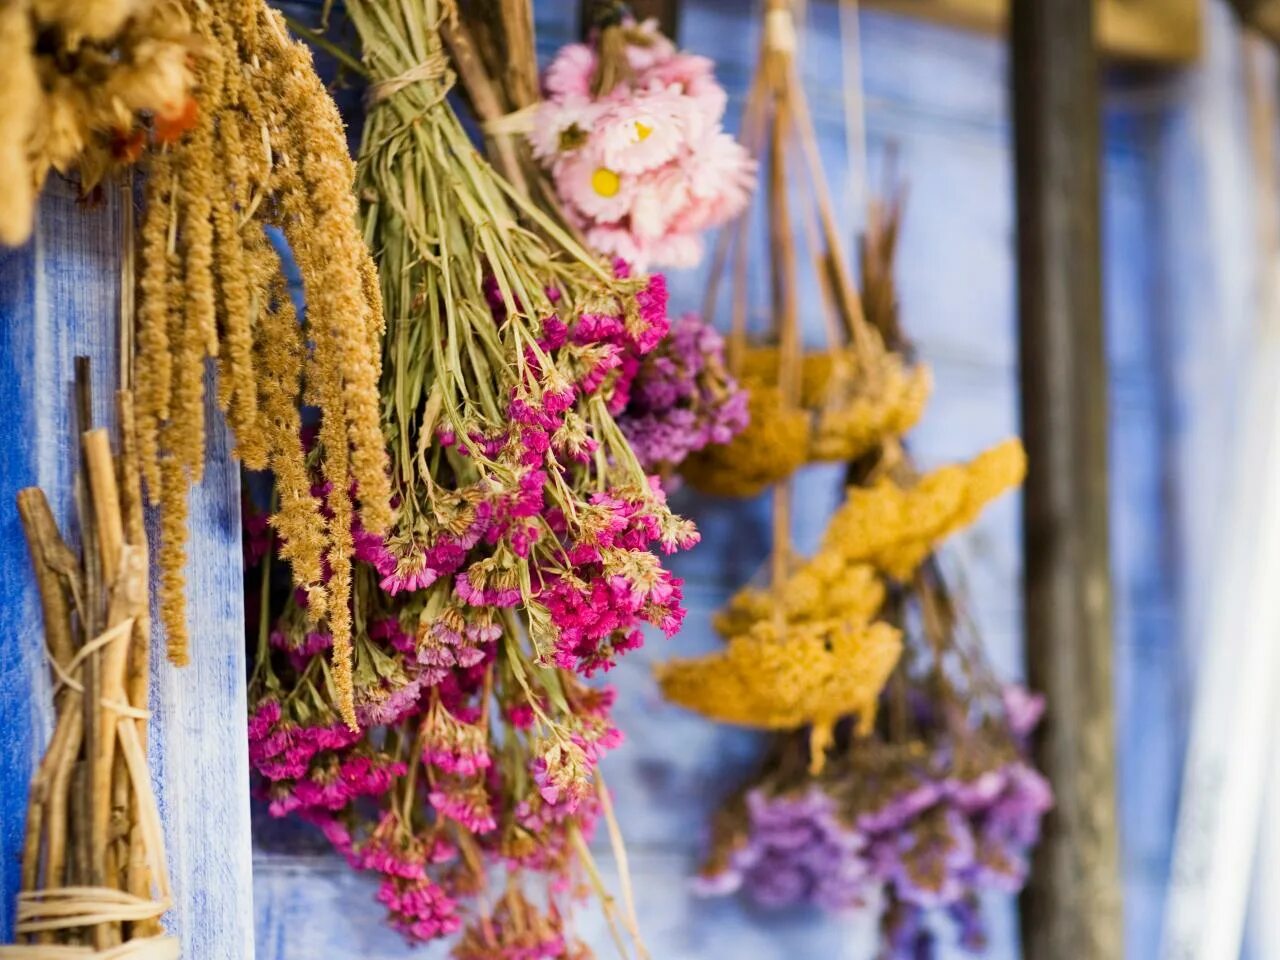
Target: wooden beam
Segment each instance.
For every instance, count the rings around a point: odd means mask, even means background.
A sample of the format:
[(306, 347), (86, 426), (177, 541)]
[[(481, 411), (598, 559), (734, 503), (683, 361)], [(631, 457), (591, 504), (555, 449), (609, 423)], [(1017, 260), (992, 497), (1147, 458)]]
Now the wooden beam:
[(1237, 12), (1244, 24), (1256, 30), (1264, 36), (1273, 44), (1280, 45), (1280, 0), (1229, 0), (1230, 4)]
[[(1200, 0), (1097, 0), (1095, 24), (1096, 36), (1103, 52), (1110, 57), (1161, 62), (1185, 62), (1197, 58), (1201, 45), (1202, 13)], [(1002, 31), (1007, 23), (1010, 0), (864, 0), (866, 7), (931, 19), (967, 28), (993, 32)], [(1231, 0), (1238, 5), (1280, 5), (1280, 0)]]
[[(637, 20), (642, 21), (656, 17), (664, 34), (672, 39), (676, 39), (678, 29), (680, 0), (627, 0), (626, 5)], [(603, 8), (620, 6), (615, 0), (580, 0), (580, 19), (581, 31), (585, 35), (590, 28), (599, 10)]]
[(1056, 797), (1023, 899), (1024, 954), (1037, 960), (1121, 960), (1123, 941), (1116, 820), (1113, 719), (1111, 586), (1108, 542), (1107, 375), (1101, 311), (1099, 166), (1100, 162), (1099, 70), (1092, 5), (1078, 0), (1012, 0), (1011, 29), (1018, 223), (1018, 292), (1023, 430), (1029, 457), (1024, 519), (1025, 621), (1029, 681), (1049, 698), (1047, 715), (1036, 742), (1037, 761), (1053, 782)]

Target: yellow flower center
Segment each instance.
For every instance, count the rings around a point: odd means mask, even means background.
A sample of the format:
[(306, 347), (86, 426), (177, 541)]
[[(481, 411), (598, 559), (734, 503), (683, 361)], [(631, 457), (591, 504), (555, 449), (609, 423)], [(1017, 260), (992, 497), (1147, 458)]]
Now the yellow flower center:
[(641, 142), (647, 139), (653, 131), (653, 128), (641, 122), (637, 121), (635, 125), (636, 140)]
[(601, 167), (595, 170), (591, 178), (591, 185), (594, 191), (599, 195), (606, 198), (615, 196), (619, 192), (620, 186), (620, 179), (617, 173), (609, 169)]

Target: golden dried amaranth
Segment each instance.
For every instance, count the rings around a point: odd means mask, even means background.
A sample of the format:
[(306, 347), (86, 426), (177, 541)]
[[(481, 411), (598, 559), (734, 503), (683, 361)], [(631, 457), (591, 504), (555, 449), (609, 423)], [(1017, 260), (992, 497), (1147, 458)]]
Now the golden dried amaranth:
[[(308, 50), (288, 37), (282, 18), (259, 0), (233, 0), (215, 5), (183, 0), (183, 8), (207, 51), (196, 66), (197, 123), (186, 137), (150, 160), (145, 215), (141, 226), (137, 380), (140, 443), (149, 496), (162, 505), (161, 608), (174, 661), (187, 658), (183, 568), (187, 530), (187, 487), (202, 474), (204, 441), (204, 373), (206, 357), (217, 360), (219, 401), (235, 434), (238, 454), (249, 468), (273, 470), (280, 507), (272, 521), (312, 617), (326, 617), (334, 640), (335, 692), (349, 722), (352, 716), (349, 603), (354, 497), (364, 529), (380, 533), (390, 524), (389, 485), (380, 421), (378, 385), (382, 310), (375, 269), (358, 230), (353, 168), (340, 115), (313, 68)], [(280, 259), (263, 230), (267, 225), (281, 230), (298, 265), (308, 309), (301, 323), (291, 304)], [(299, 409), (304, 403), (319, 408), (321, 417), (315, 449), (305, 448)], [(310, 464), (317, 463), (325, 488), (314, 491)]]

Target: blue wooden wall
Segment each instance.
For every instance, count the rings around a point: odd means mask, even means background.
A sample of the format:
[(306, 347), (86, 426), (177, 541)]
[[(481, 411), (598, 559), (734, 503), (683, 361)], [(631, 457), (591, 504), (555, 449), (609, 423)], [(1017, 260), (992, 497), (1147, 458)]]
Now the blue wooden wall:
[[(51, 731), (51, 707), (39, 603), (14, 502), (16, 491), (31, 484), (44, 487), (62, 530), (74, 537), (74, 483), (79, 446), (71, 403), (74, 356), (90, 356), (95, 380), (94, 409), (96, 425), (114, 425), (114, 390), (119, 377), (118, 324), (122, 208), (115, 193), (97, 207), (80, 202), (75, 188), (54, 176), (42, 197), (34, 238), (21, 249), (0, 249), (0, 538), (0, 604), (6, 629), (0, 668), (0, 943), (10, 938), (29, 777)], [(150, 763), (162, 818), (175, 905), (165, 921), (179, 936), (185, 958), (244, 960), (253, 954), (245, 702), (245, 658), (240, 565), (239, 470), (229, 459), (227, 432), (211, 400), (206, 476), (191, 498), (192, 551), (187, 571), (192, 629), (191, 665), (176, 671), (165, 662), (163, 638), (153, 637)]]

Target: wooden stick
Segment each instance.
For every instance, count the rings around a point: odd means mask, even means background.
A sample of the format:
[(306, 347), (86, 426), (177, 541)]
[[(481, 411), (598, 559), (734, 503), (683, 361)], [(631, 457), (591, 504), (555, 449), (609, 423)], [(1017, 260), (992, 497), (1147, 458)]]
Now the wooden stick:
[[(773, 311), (779, 339), (778, 385), (784, 407), (789, 410), (798, 406), (800, 379), (800, 338), (796, 299), (796, 257), (788, 193), (790, 186), (787, 175), (787, 134), (790, 121), (789, 105), (785, 90), (785, 61), (790, 55), (781, 50), (770, 49), (766, 66), (773, 75), (773, 124), (770, 132), (768, 197), (769, 230), (771, 242), (770, 271)], [(782, 590), (790, 570), (791, 538), (791, 479), (786, 477), (775, 486), (773, 498), (773, 532), (772, 577), (775, 588)]]
[(21, 490), (17, 495), (17, 507), (31, 556), (41, 602), (46, 641), (51, 658), (65, 671), (74, 653), (71, 626), (71, 606), (55, 565), (60, 559), (64, 569), (75, 568), (74, 554), (61, 538), (47, 500), (42, 490), (35, 486)]
[(98, 535), (97, 541), (101, 558), (103, 581), (109, 587), (115, 583), (120, 569), (120, 556), (124, 541), (124, 532), (116, 474), (108, 433), (104, 428), (97, 428), (84, 433), (82, 437), (84, 460), (88, 476)]
[[(477, 55), (474, 42), (466, 25), (460, 21), (452, 21), (447, 18), (441, 23), (440, 32), (449, 50), (454, 66), (478, 118), (484, 123), (492, 123), (502, 118), (505, 112), (488, 74)], [(486, 137), (493, 143), (496, 153), (495, 160), (499, 170), (520, 193), (528, 196), (529, 190), (515, 142), (509, 133), (491, 133), (486, 132)]]

